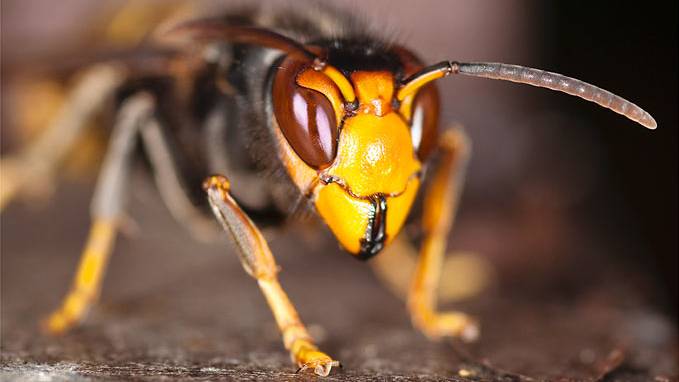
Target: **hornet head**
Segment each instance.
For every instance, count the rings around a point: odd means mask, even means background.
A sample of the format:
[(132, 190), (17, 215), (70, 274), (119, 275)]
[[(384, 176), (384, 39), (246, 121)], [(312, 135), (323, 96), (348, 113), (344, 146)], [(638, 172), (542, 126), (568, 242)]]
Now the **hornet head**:
[(352, 46), (350, 42), (334, 42), (331, 48), (310, 48), (318, 51), (327, 59), (310, 61), (287, 56), (276, 68), (272, 88), (274, 115), (287, 151), (295, 156), (297, 171), (301, 165), (309, 169), (309, 177), (317, 180), (307, 191), (319, 214), (344, 248), (359, 258), (366, 259), (375, 255), (398, 234), (408, 215), (420, 185), (420, 176), (423, 164), (436, 138), (438, 111), (438, 95), (435, 87), (428, 85), (399, 101), (397, 94), (401, 80), (421, 68), (412, 54), (400, 49), (381, 50), (361, 45)]

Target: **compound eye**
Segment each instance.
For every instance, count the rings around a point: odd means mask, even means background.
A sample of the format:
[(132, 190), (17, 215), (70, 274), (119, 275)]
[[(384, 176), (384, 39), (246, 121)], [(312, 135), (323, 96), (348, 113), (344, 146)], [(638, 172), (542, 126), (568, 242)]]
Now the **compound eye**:
[(426, 160), (429, 155), (434, 148), (436, 143), (438, 130), (439, 96), (435, 86), (432, 84), (426, 86), (419, 91), (413, 102), (410, 123), (413, 146), (420, 160)]
[(322, 169), (329, 166), (335, 158), (337, 149), (338, 126), (335, 112), (330, 101), (320, 92), (299, 86), (296, 82), (296, 76), (304, 65), (290, 59), (286, 59), (279, 68), (273, 86), (273, 99), (274, 113), (279, 126), (286, 139), (300, 158), (307, 164), (316, 169)]

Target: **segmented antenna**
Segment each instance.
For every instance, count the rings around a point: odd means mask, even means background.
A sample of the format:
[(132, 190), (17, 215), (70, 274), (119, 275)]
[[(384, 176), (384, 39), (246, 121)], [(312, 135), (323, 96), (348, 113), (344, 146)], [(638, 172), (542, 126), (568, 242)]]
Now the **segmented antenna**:
[(651, 115), (636, 105), (610, 92), (580, 80), (555, 73), (521, 66), (498, 63), (467, 63), (449, 62), (450, 73), (510, 81), (558, 91), (573, 95), (595, 103), (622, 115), (650, 129), (655, 129), (658, 125)]
[(451, 74), (461, 74), (470, 76), (504, 80), (541, 87), (570, 94), (598, 104), (603, 107), (620, 114), (650, 129), (655, 129), (658, 125), (651, 115), (636, 105), (610, 92), (580, 80), (555, 73), (527, 67), (498, 63), (463, 63), (452, 61), (445, 61), (425, 68), (414, 74), (404, 81), (397, 93), (397, 97), (401, 102), (408, 97), (413, 97), (420, 88), (430, 82)]

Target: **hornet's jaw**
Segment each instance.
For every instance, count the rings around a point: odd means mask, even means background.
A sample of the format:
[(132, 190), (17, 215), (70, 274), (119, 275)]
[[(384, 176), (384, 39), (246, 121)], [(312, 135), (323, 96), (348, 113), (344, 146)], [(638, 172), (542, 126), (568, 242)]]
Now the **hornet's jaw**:
[(394, 195), (376, 194), (366, 197), (359, 197), (352, 195), (338, 183), (320, 184), (316, 190), (315, 206), (317, 210), (344, 249), (360, 259), (366, 260), (376, 255), (389, 243), (394, 239), (401, 229), (410, 210), (420, 185), (419, 177), (412, 177), (402, 192)]
[(359, 241), (360, 243), (360, 252), (355, 255), (362, 260), (366, 260), (376, 255), (384, 248), (386, 237), (386, 228), (387, 206), (385, 195), (378, 194), (369, 198), (372, 208), (373, 214), (369, 216), (368, 223), (365, 230), (365, 237)]

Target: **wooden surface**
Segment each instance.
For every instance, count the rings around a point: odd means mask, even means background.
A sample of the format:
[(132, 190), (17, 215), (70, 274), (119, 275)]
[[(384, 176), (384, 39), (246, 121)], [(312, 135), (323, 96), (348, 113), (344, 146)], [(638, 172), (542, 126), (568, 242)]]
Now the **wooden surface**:
[[(281, 344), (275, 324), (254, 282), (245, 275), (227, 242), (207, 245), (194, 243), (153, 198), (153, 190), (136, 189), (131, 209), (140, 228), (132, 238), (119, 238), (100, 304), (83, 327), (59, 339), (39, 335), (37, 321), (56, 305), (68, 287), (87, 228), (87, 189), (65, 186), (48, 206), (38, 210), (15, 204), (2, 216), (2, 349), (0, 376), (4, 381), (39, 380), (57, 381), (118, 380), (315, 380), (310, 374), (297, 374)], [(479, 317), (484, 328), (478, 344), (431, 343), (411, 328), (403, 303), (380, 286), (366, 265), (340, 252), (324, 233), (316, 241), (293, 230), (274, 239), (271, 244), (282, 266), (281, 280), (324, 350), (341, 360), (345, 368), (333, 372), (327, 380), (467, 380), (512, 381), (547, 380), (666, 381), (678, 373), (675, 322), (650, 305), (626, 278), (625, 270), (610, 273), (579, 287), (559, 285), (558, 276), (537, 288), (527, 284), (496, 285), (478, 298), (455, 305)]]

